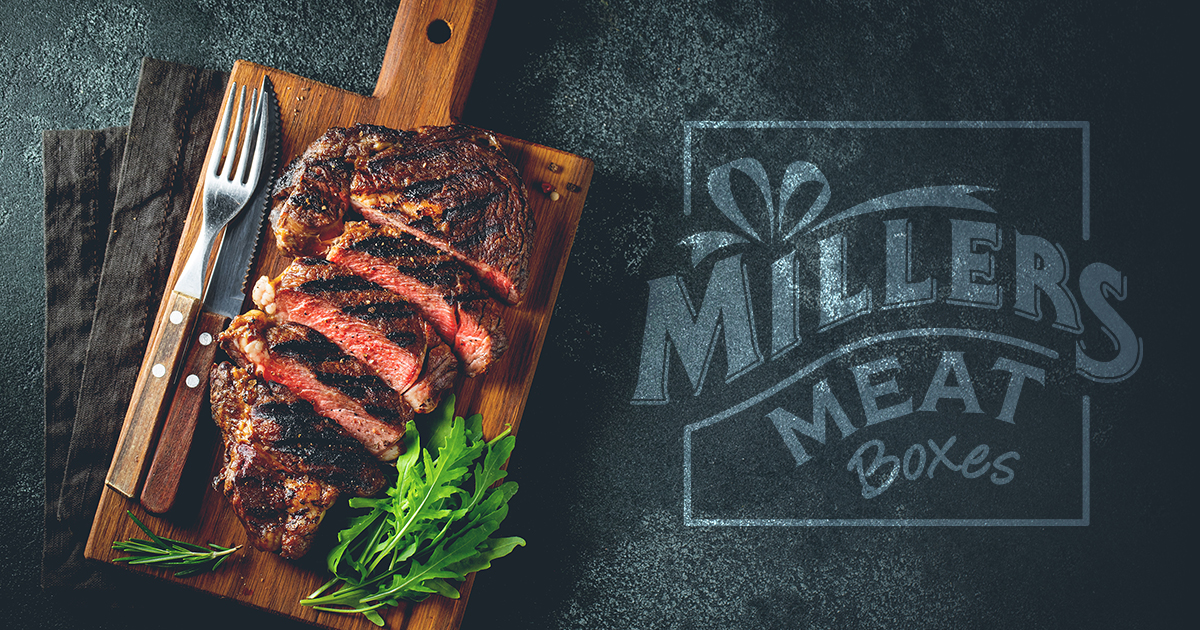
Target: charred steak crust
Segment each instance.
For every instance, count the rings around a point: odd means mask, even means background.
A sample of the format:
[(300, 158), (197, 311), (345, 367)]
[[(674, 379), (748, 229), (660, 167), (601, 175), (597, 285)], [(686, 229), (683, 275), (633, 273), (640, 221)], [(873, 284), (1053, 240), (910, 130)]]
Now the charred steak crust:
[(292, 395), (286, 388), (266, 384), (242, 369), (223, 361), (211, 369), (211, 401), (214, 421), (220, 430), (224, 445), (223, 462), (213, 484), (226, 496), (255, 547), (293, 559), (305, 555), (326, 511), (344, 491), (364, 497), (378, 492), (386, 482), (379, 465), (360, 444), (335, 423), (315, 413), (311, 404)]
[(292, 323), (273, 325), (262, 311), (252, 310), (237, 317), (220, 336), (221, 347), (240, 365), (268, 381), (288, 387), (296, 396), (308, 401), (319, 414), (333, 419), (364, 445), (371, 454), (383, 461), (395, 460), (407, 420), (412, 418), (413, 410), (366, 365), (345, 353), (315, 330)]
[(402, 297), (415, 306), (422, 317), (429, 322), (458, 358), (465, 375), (474, 376), (484, 373), (503, 353), (507, 346), (499, 305), (461, 263), (451, 256), (406, 232), (365, 222), (351, 222), (330, 247), (328, 258), (356, 274)]
[(279, 249), (294, 256), (324, 255), (332, 238), (340, 231), (346, 210), (352, 206), (370, 220), (404, 230), (448, 252), (469, 266), (499, 298), (514, 305), (522, 300), (527, 287), (532, 243), (535, 227), (524, 184), (492, 134), (467, 126), (425, 127), (412, 131), (398, 131), (371, 125), (357, 125), (351, 128), (332, 128), (314, 142), (289, 168), (276, 190), (272, 219)]

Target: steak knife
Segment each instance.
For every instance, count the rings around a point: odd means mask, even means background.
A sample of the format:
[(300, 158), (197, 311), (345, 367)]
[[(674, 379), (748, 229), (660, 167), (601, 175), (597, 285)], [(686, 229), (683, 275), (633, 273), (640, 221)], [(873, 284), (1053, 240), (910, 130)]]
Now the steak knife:
[(192, 334), (191, 341), (168, 413), (160, 434), (154, 457), (140, 495), (141, 504), (152, 513), (163, 514), (173, 506), (183, 468), (189, 453), (201, 407), (208, 399), (208, 377), (218, 346), (217, 337), (241, 311), (245, 299), (248, 276), (253, 264), (268, 204), (279, 151), (279, 109), (268, 78), (264, 77), (264, 99), (267, 149), (264, 158), (263, 177), (248, 207), (228, 224), (219, 247), (216, 261), (204, 298), (202, 310)]

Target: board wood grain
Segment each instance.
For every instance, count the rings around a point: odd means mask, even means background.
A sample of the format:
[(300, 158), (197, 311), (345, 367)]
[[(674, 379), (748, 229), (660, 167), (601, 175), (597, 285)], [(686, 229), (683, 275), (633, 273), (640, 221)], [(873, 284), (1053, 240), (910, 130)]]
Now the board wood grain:
[[(286, 164), (329, 127), (371, 123), (401, 129), (458, 122), (494, 10), (494, 1), (406, 1), (398, 10), (375, 92), (370, 96), (360, 95), (247, 61), (235, 62), (230, 79), (240, 85), (258, 86), (264, 73), (273, 82), (281, 110), (281, 163)], [(455, 389), (459, 415), (483, 413), (485, 434), (494, 435), (507, 425), (517, 431), (594, 168), (589, 159), (497, 133), (506, 154), (523, 176), (536, 226), (529, 287), (523, 304), (504, 308), (503, 320), (511, 345), (505, 354), (485, 375), (471, 379), (460, 377)], [(143, 536), (124, 512), (129, 509), (161, 536), (202, 544), (247, 545), (247, 536), (225, 498), (210, 485), (221, 459), (219, 440), (205, 404), (175, 504), (165, 515), (156, 516), (110, 488), (104, 488), (85, 552), (87, 557), (111, 563), (122, 554), (112, 551), (111, 542)], [(180, 579), (161, 569), (129, 568), (302, 621), (331, 628), (376, 628), (362, 616), (316, 612), (297, 603), (328, 579), (323, 557), (334, 536), (331, 527), (345, 501), (330, 514), (319, 538), (306, 558), (294, 562), (246, 547), (218, 572)], [(472, 577), (460, 586), (461, 598), (453, 601), (436, 595), (419, 604), (389, 609), (384, 615), (388, 628), (412, 630), (459, 627), (471, 589)], [(197, 188), (167, 286), (173, 285), (199, 232), (202, 189)], [(276, 250), (268, 232), (250, 277), (277, 275), (291, 260)], [(450, 27), (450, 39), (439, 44), (427, 38), (427, 28), (438, 19)], [(499, 562), (521, 562), (519, 549)], [(543, 181), (554, 188), (556, 200), (542, 190)], [(513, 457), (537, 457), (518, 448)]]

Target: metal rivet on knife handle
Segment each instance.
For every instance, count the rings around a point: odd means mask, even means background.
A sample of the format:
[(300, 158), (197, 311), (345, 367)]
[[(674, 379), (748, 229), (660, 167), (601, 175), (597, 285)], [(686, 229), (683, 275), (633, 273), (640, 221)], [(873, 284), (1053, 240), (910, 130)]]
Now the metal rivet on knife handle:
[[(183, 385), (176, 389), (159, 437), (159, 446), (155, 452), (140, 495), (142, 505), (151, 512), (160, 514), (169, 511), (174, 504), (183, 470), (192, 444), (195, 428), (203, 406), (207, 401), (208, 377), (218, 346), (212, 343), (203, 344), (192, 343), (182, 367)], [(229, 318), (207, 311), (200, 313), (194, 336), (207, 335), (211, 338), (227, 326)]]

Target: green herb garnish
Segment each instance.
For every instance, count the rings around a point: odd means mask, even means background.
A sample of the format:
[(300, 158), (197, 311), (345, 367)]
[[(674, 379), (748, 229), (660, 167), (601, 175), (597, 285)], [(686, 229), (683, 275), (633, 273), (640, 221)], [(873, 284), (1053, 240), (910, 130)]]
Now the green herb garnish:
[(158, 536), (137, 518), (131, 511), (127, 510), (128, 515), (152, 540), (133, 539), (112, 542), (113, 549), (130, 553), (134, 555), (117, 558), (113, 562), (127, 562), (131, 565), (151, 564), (166, 567), (181, 567), (173, 576), (185, 577), (209, 571), (214, 571), (233, 553), (241, 547), (227, 548), (211, 543), (208, 548)]
[(338, 535), (338, 543), (327, 556), (327, 567), (336, 576), (299, 603), (317, 610), (342, 613), (361, 613), (377, 625), (385, 625), (378, 609), (405, 601), (418, 602), (435, 593), (457, 599), (460, 593), (448, 582), (465, 580), (466, 575), (489, 567), (491, 561), (526, 543), (519, 537), (491, 538), (508, 512), (507, 501), (518, 491), (515, 481), (493, 486), (508, 474), (502, 469), (516, 442), (507, 429), (491, 441), (484, 441), (480, 414), (468, 418), (454, 417), (454, 400), (452, 396), (434, 413), (430, 444), (441, 444), (436, 455), (420, 447), (420, 438), (413, 421), (409, 420), (404, 438), (406, 451), (396, 462), (397, 481), (384, 498), (350, 498), (350, 507), (370, 510), (353, 518)]

